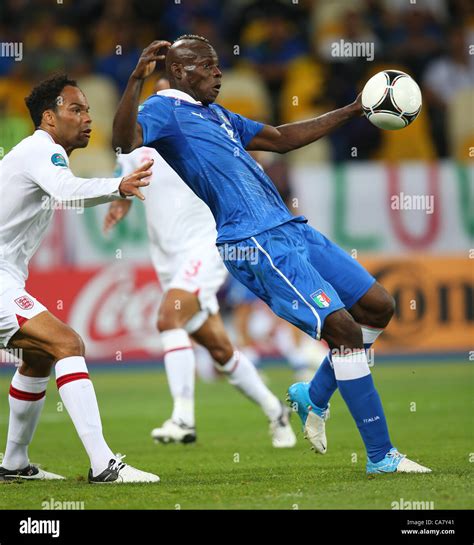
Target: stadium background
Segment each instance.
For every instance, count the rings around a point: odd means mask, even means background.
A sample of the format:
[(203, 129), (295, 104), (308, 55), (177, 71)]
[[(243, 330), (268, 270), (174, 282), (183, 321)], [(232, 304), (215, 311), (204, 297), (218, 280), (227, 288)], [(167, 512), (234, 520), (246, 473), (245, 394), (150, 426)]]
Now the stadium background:
[[(257, 0), (103, 1), (64, 2), (7, 0), (0, 5), (0, 43), (22, 44), (22, 59), (0, 55), (0, 152), (4, 154), (33, 130), (23, 99), (35, 83), (53, 72), (65, 70), (78, 81), (91, 106), (93, 133), (88, 149), (76, 151), (71, 158), (72, 170), (79, 176), (108, 176), (114, 172), (115, 156), (110, 144), (112, 120), (121, 93), (142, 49), (155, 38), (172, 40), (183, 32), (205, 35), (215, 47), (225, 74), (218, 103), (243, 115), (276, 125), (316, 116), (352, 101), (370, 76), (384, 68), (404, 69), (420, 83), (424, 99), (423, 111), (413, 125), (399, 132), (379, 131), (364, 118), (352, 121), (326, 139), (284, 156), (264, 154), (258, 157), (292, 209), (366, 265), (394, 295), (398, 303), (396, 316), (377, 346), (377, 353), (389, 356), (443, 356), (457, 354), (466, 362), (474, 334), (474, 168), (474, 128), (473, 124), (474, 58), (474, 40), (474, 5), (468, 1), (419, 0), (273, 1)], [(80, 211), (58, 210), (47, 237), (32, 262), (28, 288), (58, 316), (75, 328), (86, 342), (88, 361), (120, 362), (160, 360), (160, 342), (154, 326), (161, 292), (148, 259), (146, 227), (141, 203), (136, 202), (128, 218), (107, 238), (100, 232), (106, 206)], [(374, 45), (374, 58), (335, 55), (335, 45), (344, 42)], [(255, 337), (264, 336), (256, 347), (273, 360), (278, 356), (278, 345), (255, 328)], [(221, 298), (227, 321), (231, 324), (233, 311), (223, 289)], [(409, 209), (411, 197), (425, 198), (425, 209)], [(143, 97), (150, 95), (154, 78), (149, 79)], [(263, 310), (257, 307), (255, 314), (261, 318)]]

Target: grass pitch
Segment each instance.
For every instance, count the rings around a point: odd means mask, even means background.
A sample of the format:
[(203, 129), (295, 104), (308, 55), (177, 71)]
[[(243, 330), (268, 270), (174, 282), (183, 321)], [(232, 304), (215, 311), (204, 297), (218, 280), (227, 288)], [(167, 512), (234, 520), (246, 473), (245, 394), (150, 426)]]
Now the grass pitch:
[[(92, 369), (91, 374), (98, 397), (106, 437), (113, 450), (128, 454), (125, 460), (134, 466), (160, 474), (161, 483), (154, 485), (91, 486), (87, 482), (88, 460), (65, 410), (61, 412), (60, 398), (51, 379), (43, 415), (30, 451), (30, 459), (45, 468), (67, 476), (67, 481), (51, 482), (8, 483), (0, 485), (0, 509), (42, 509), (45, 502), (79, 502), (87, 509), (391, 509), (394, 501), (434, 502), (434, 509), (474, 508), (472, 479), (474, 464), (473, 426), (474, 405), (473, 401), (474, 375), (472, 365), (445, 362), (441, 364), (405, 363), (401, 365), (381, 364), (374, 369), (374, 377), (383, 400), (393, 442), (401, 452), (433, 469), (433, 473), (426, 475), (391, 475), (368, 478), (365, 474), (365, 453), (357, 430), (340, 396), (336, 392), (331, 405), (331, 418), (328, 423), (328, 453), (323, 456), (314, 454), (303, 438), (297, 415), (292, 416), (299, 443), (294, 449), (272, 449), (266, 420), (260, 410), (223, 380), (210, 384), (198, 383), (196, 401), (198, 443), (193, 445), (157, 445), (149, 438), (150, 430), (169, 417), (171, 402), (164, 373), (140, 370), (113, 372)], [(287, 388), (293, 381), (288, 368), (265, 368), (271, 389), (283, 399)], [(9, 374), (1, 374), (0, 381), (2, 395), (0, 402), (0, 448), (4, 448), (7, 427)]]

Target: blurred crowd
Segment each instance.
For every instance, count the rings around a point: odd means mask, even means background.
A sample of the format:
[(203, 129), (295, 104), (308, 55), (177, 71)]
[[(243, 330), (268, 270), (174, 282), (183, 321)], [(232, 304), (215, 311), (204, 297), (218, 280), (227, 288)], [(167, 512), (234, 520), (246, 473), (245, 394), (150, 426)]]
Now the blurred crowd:
[[(1, 147), (7, 150), (32, 130), (23, 100), (34, 83), (55, 71), (65, 71), (78, 80), (89, 99), (97, 128), (94, 144), (97, 148), (108, 146), (113, 110), (143, 48), (154, 39), (172, 40), (185, 32), (207, 37), (218, 53), (225, 74), (219, 103), (248, 116), (276, 125), (314, 116), (352, 101), (370, 76), (384, 68), (395, 68), (407, 71), (420, 83), (424, 99), (423, 111), (416, 123), (399, 133), (380, 132), (361, 117), (336, 131), (324, 144), (311, 149), (309, 160), (344, 161), (362, 159), (408, 160), (413, 159), (429, 160), (451, 156), (464, 161), (473, 136), (472, 123), (474, 84), (474, 44), (474, 14), (474, 2), (467, 0), (189, 0), (84, 0), (79, 2), (64, 0), (2, 0), (0, 7), (0, 44), (22, 44), (21, 59), (6, 55), (7, 48), (0, 49), (0, 93)], [(374, 44), (374, 59), (335, 55), (333, 44), (341, 41)], [(151, 94), (151, 82), (145, 93)]]

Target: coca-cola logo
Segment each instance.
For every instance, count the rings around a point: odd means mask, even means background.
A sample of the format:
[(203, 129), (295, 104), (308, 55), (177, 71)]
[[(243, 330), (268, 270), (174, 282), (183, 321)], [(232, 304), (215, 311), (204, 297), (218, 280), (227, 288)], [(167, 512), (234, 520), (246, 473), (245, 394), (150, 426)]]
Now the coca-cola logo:
[(158, 282), (151, 272), (134, 268), (132, 265), (114, 265), (101, 270), (85, 284), (75, 298), (69, 317), (69, 323), (83, 338), (86, 348), (87, 357), (106, 359), (106, 358), (117, 359), (118, 355), (131, 352), (145, 355), (161, 351), (161, 345), (156, 327), (157, 313), (162, 294)]

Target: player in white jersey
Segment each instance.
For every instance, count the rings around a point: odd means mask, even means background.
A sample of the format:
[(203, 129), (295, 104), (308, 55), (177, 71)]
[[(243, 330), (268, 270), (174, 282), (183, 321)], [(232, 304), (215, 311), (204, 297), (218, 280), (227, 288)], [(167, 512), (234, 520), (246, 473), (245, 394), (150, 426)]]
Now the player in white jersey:
[[(152, 430), (151, 436), (158, 442), (192, 442), (196, 440), (194, 407), (195, 356), (190, 337), (207, 349), (213, 358), (219, 371), (227, 375), (229, 382), (258, 404), (269, 419), (273, 446), (277, 448), (294, 447), (296, 439), (289, 422), (290, 412), (264, 384), (251, 361), (242, 352), (236, 351), (226, 332), (220, 315), (216, 294), (228, 274), (215, 244), (216, 236), (215, 221), (207, 205), (201, 201), (154, 149), (141, 148), (128, 155), (120, 155), (118, 160), (123, 175), (154, 158), (152, 184), (144, 190), (146, 197), (145, 205), (151, 257), (164, 293), (159, 313), (157, 326), (163, 343), (165, 368), (174, 404), (172, 416), (160, 427)], [(107, 231), (128, 212), (132, 201), (122, 201), (111, 203), (104, 227)], [(168, 80), (162, 79), (157, 82), (157, 90), (169, 88)]]
[(13, 378), (9, 394), (10, 415), (6, 449), (0, 469), (0, 482), (16, 479), (64, 479), (58, 475), (44, 471), (29, 462), (28, 452), (42, 409), (51, 370), (54, 365), (59, 393), (90, 459), (89, 483), (159, 482), (158, 476), (138, 470), (122, 462), (120, 456), (113, 453), (103, 437), (101, 421), (95, 393), (84, 358), (84, 344), (78, 334), (52, 314), (25, 289), (29, 262), (44, 236), (55, 209), (60, 206), (77, 208), (91, 206), (134, 195), (143, 198), (139, 188), (150, 183), (143, 179), (150, 175), (151, 162), (147, 162), (138, 170), (123, 178), (78, 178), (70, 171), (68, 157), (74, 149), (86, 147), (91, 133), (88, 101), (74, 81), (63, 75), (56, 75), (38, 84), (26, 100), (36, 131), (12, 149), (0, 163), (0, 348), (13, 349), (22, 361)]

